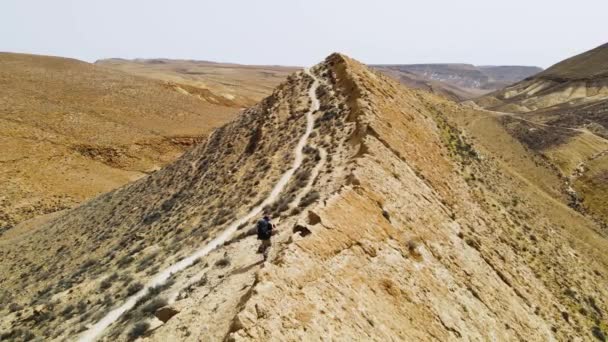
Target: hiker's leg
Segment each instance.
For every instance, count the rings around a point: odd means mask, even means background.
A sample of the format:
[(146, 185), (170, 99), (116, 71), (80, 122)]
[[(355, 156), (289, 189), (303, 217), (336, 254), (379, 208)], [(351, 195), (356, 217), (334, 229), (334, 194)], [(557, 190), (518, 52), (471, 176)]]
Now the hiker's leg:
[(265, 262), (268, 258), (269, 251), (270, 249), (271, 243), (270, 239), (266, 240), (263, 240), (263, 254), (264, 260)]

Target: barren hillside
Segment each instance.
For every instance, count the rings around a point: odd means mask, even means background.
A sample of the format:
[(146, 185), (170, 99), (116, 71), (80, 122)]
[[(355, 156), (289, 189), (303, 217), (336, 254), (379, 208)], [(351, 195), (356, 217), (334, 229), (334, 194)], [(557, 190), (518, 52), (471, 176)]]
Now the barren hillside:
[[(206, 140), (163, 169), (122, 188), (100, 196), (29, 232), (23, 226), (0, 238), (0, 284), (3, 313), (0, 325), (4, 339), (17, 339), (36, 336), (49, 340), (77, 339), (134, 340), (142, 336), (153, 341), (181, 340), (272, 341), (313, 340), (589, 340), (606, 338), (608, 306), (608, 238), (597, 223), (567, 205), (569, 197), (559, 173), (505, 130), (498, 119), (484, 111), (465, 107), (424, 91), (411, 89), (343, 55), (334, 54), (307, 72), (293, 74), (264, 100), (209, 136)], [(268, 263), (257, 252), (254, 223), (262, 207), (273, 216), (277, 227)], [(300, 166), (298, 160), (300, 150), (305, 154)]]
[(5, 230), (22, 221), (38, 215), (72, 207), (80, 202), (139, 178), (175, 159), (189, 146), (201, 140), (210, 130), (231, 119), (238, 111), (241, 105), (225, 98), (206, 93), (201, 89), (185, 85), (154, 81), (103, 68), (72, 59), (42, 56), (2, 53), (0, 57), (0, 171), (0, 231)]
[(295, 67), (245, 65), (191, 60), (155, 59), (137, 59), (133, 60), (117, 59), (98, 60), (95, 64), (106, 67), (119, 70), (140, 76), (185, 84), (204, 89), (218, 96), (223, 97), (244, 106), (251, 106), (270, 94), (277, 85), (285, 80), (288, 75), (300, 69)]
[(532, 150), (549, 159), (561, 173), (565, 181), (570, 187), (571, 205), (581, 211), (591, 213), (608, 228), (608, 137), (608, 45), (606, 44), (558, 63), (539, 74), (504, 89), (475, 100), (477, 104), (488, 109), (490, 114), (499, 117), (506, 129), (515, 137)]

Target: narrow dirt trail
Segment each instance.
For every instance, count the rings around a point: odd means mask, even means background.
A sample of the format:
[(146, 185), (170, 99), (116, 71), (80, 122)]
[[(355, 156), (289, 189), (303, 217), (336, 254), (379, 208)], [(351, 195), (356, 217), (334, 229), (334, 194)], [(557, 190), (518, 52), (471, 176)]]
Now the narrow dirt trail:
[(306, 130), (298, 142), (294, 150), (294, 160), (291, 168), (285, 172), (276, 184), (267, 198), (260, 204), (245, 215), (232, 223), (218, 236), (200, 249), (184, 259), (172, 265), (156, 274), (142, 290), (128, 298), (125, 303), (111, 311), (99, 321), (79, 337), (79, 341), (94, 341), (100, 337), (108, 326), (117, 320), (125, 313), (135, 306), (136, 302), (145, 295), (150, 288), (163, 284), (175, 273), (182, 271), (192, 264), (196, 260), (204, 256), (228, 240), (237, 230), (240, 225), (259, 215), (262, 211), (264, 207), (275, 201), (286, 185), (291, 179), (296, 171), (302, 164), (304, 157), (303, 149), (314, 127), (314, 118), (313, 113), (319, 109), (320, 103), (316, 93), (319, 83), (318, 79), (307, 69), (303, 71), (315, 80), (314, 81), (308, 93), (311, 100), (311, 106), (309, 110), (305, 115), (307, 121)]

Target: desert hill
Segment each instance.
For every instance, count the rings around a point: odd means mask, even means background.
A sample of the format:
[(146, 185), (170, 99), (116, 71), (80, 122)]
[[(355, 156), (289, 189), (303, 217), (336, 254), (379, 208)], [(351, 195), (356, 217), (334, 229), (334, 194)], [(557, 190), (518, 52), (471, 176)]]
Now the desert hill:
[(437, 64), (371, 65), (375, 68), (388, 75), (396, 78), (406, 85), (427, 90), (445, 95), (454, 100), (461, 100), (470, 99), (500, 89), (543, 71), (540, 67), (520, 66), (476, 66), (469, 64), (451, 63), (453, 64)]
[(558, 63), (539, 74), (504, 89), (475, 100), (477, 104), (489, 110), (499, 117), (509, 132), (531, 149), (550, 159), (559, 170), (567, 183), (571, 185), (572, 205), (583, 211), (591, 212), (608, 227), (608, 185), (606, 181), (608, 174), (608, 45), (606, 44)]
[(73, 59), (8, 53), (0, 53), (0, 136), (0, 181), (2, 185), (0, 192), (0, 230), (9, 228), (22, 221), (38, 215), (72, 207), (86, 199), (135, 180), (177, 158), (187, 147), (200, 140), (212, 129), (234, 117), (242, 105), (231, 100), (188, 85), (154, 81), (111, 70)]
[(608, 99), (608, 43), (565, 60), (532, 77), (482, 98), (475, 101), (485, 107), (510, 112), (525, 113), (545, 109), (559, 109), (575, 107)]
[(608, 42), (596, 48), (565, 60), (552, 66), (538, 75), (536, 77), (545, 78), (552, 78), (566, 80), (581, 80), (597, 78), (603, 78), (608, 77), (608, 67), (606, 61), (608, 58)]
[[(150, 340), (317, 340), (321, 339), (374, 340), (586, 340), (605, 338), (608, 307), (608, 239), (598, 222), (568, 206), (569, 196), (558, 170), (507, 132), (498, 118), (483, 110), (462, 106), (426, 91), (411, 89), (343, 55), (334, 54), (307, 72), (295, 73), (258, 104), (215, 131), (207, 139), (161, 170), (99, 197), (29, 230), (21, 226), (0, 238), (0, 284), (3, 313), (0, 325), (4, 339), (16, 339), (35, 336), (51, 340), (133, 340), (143, 335)], [(253, 228), (262, 211), (271, 212), (278, 226), (268, 262), (262, 262)]]
[(204, 89), (235, 102), (245, 107), (253, 105), (272, 92), (272, 90), (290, 74), (300, 69), (296, 67), (268, 66), (257, 66), (192, 60), (158, 59), (139, 59), (129, 60), (115, 59), (96, 60), (95, 64), (140, 76), (185, 84)]

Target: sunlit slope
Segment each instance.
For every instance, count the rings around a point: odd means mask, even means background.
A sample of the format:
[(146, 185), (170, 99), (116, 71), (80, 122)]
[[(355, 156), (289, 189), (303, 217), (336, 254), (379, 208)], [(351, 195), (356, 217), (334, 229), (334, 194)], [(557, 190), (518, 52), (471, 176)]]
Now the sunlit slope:
[(19, 222), (37, 215), (71, 207), (83, 200), (125, 184), (175, 159), (189, 146), (198, 141), (213, 128), (231, 119), (238, 111), (238, 105), (230, 102), (213, 103), (192, 94), (185, 94), (174, 86), (110, 70), (72, 59), (30, 55), (2, 53), (0, 58), (0, 181), (3, 185), (0, 191), (0, 227), (8, 228)]

